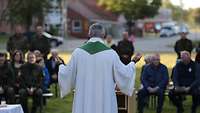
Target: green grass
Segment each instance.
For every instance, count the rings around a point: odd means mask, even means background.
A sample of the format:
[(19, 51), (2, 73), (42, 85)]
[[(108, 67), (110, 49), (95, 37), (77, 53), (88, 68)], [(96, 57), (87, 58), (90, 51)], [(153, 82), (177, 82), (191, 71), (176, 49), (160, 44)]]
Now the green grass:
[(0, 35), (0, 44), (2, 44), (6, 43), (9, 37), (6, 35)]
[[(49, 99), (48, 98), (47, 104), (44, 109), (44, 112), (47, 113), (71, 113), (72, 109), (72, 104), (73, 96), (74, 95), (70, 94), (63, 99), (59, 98), (55, 98), (55, 96)], [(176, 54), (172, 53), (161, 53), (161, 62), (169, 67), (169, 72), (171, 75), (171, 69), (175, 63), (176, 59)], [(169, 102), (168, 97), (166, 97), (165, 100), (163, 108), (163, 112), (161, 113), (176, 113), (176, 110), (174, 106)], [(137, 69), (136, 84), (136, 88), (139, 88), (140, 84), (139, 78), (140, 78), (141, 67), (144, 63), (145, 62), (141, 61), (137, 64)], [(191, 98), (189, 95), (186, 100), (185, 102), (184, 100), (184, 106), (185, 112), (183, 113), (190, 113), (190, 108), (192, 103), (191, 102)], [(70, 53), (61, 53), (61, 57), (66, 60), (64, 61), (67, 62), (68, 62), (71, 56)], [(146, 108), (145, 111), (145, 113), (155, 113), (155, 108)], [(199, 110), (198, 108), (197, 113), (200, 113), (200, 109)], [(51, 88), (53, 92), (54, 92), (54, 88)], [(194, 54), (193, 57), (194, 59)]]
[(71, 113), (72, 109), (72, 104), (73, 96), (74, 95), (70, 94), (68, 96), (63, 99), (59, 98), (60, 97), (56, 98), (54, 97), (48, 100), (47, 104), (44, 108), (44, 112), (47, 113)]

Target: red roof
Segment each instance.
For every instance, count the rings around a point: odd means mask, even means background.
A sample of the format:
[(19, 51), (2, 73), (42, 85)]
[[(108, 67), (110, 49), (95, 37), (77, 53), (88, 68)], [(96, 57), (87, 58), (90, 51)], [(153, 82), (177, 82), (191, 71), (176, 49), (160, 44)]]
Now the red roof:
[(68, 7), (73, 10), (85, 17), (89, 19), (105, 20), (110, 21), (117, 21), (118, 17), (113, 13), (98, 5), (97, 0), (69, 0), (68, 3)]

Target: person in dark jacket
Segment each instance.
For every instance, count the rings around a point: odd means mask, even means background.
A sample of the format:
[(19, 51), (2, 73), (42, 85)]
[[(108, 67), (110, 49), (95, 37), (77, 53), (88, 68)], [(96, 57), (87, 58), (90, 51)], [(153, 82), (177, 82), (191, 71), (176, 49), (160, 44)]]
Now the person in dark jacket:
[(37, 64), (42, 67), (43, 75), (43, 91), (44, 93), (48, 92), (48, 90), (50, 82), (50, 75), (48, 70), (46, 66), (43, 58), (41, 58), (41, 59), (37, 61)]
[(158, 96), (157, 113), (161, 113), (162, 112), (162, 108), (164, 100), (164, 92), (168, 83), (169, 76), (168, 75), (168, 70), (166, 66), (160, 63), (160, 58), (159, 54), (156, 54), (151, 57), (152, 63), (148, 65), (145, 67), (141, 77), (142, 77), (142, 80), (141, 80), (143, 87), (138, 93), (138, 113), (142, 113), (144, 112), (144, 108), (147, 96), (152, 95), (152, 94)]
[(18, 92), (20, 88), (20, 86), (19, 86), (21, 79), (20, 81), (21, 77), (21, 67), (24, 63), (24, 59), (23, 54), (21, 51), (18, 50), (14, 52), (13, 56), (13, 60), (11, 60), (11, 65), (13, 69), (15, 77), (15, 81), (14, 85), (15, 93), (19, 93)]
[(51, 56), (47, 61), (45, 64), (46, 64), (48, 70), (49, 70), (50, 75), (51, 85), (53, 83), (57, 83), (58, 81), (58, 72), (59, 66), (60, 64), (64, 64), (64, 62), (58, 55), (58, 51), (56, 49), (52, 49), (51, 52)]
[(134, 46), (133, 46), (131, 41), (129, 41), (129, 39), (128, 32), (123, 32), (123, 40), (119, 41), (117, 47), (117, 53), (119, 54), (121, 62), (122, 61), (125, 65), (129, 63), (130, 63), (132, 55), (134, 54)]
[(28, 113), (28, 104), (27, 100), (28, 96), (32, 96), (33, 100), (31, 113), (36, 113), (38, 106), (41, 106), (42, 102), (42, 96), (43, 90), (42, 92), (43, 86), (43, 74), (42, 67), (41, 67), (37, 64), (36, 63), (36, 57), (34, 53), (30, 52), (27, 56), (27, 60), (28, 62), (23, 65), (22, 64), (21, 71), (21, 76), (20, 87), (21, 89), (19, 91), (20, 98), (20, 102), (22, 106), (25, 113)]
[(30, 50), (31, 51), (39, 50), (43, 56), (43, 57), (45, 60), (45, 61), (47, 60), (47, 56), (49, 53), (51, 48), (49, 40), (48, 41), (47, 36), (46, 38), (43, 34), (44, 31), (42, 26), (37, 26), (36, 29), (37, 32), (35, 36), (31, 39)]
[(7, 103), (12, 104), (15, 102), (15, 98), (13, 97), (15, 97), (14, 86), (14, 73), (12, 68), (10, 64), (6, 61), (6, 57), (5, 53), (0, 53), (0, 101), (3, 98), (5, 98), (7, 102)]
[(173, 76), (172, 80), (174, 85), (174, 89), (170, 90), (169, 94), (169, 98), (172, 102), (177, 108), (177, 113), (181, 113), (184, 111), (183, 106), (183, 100), (182, 95), (187, 94), (191, 94), (192, 96), (192, 102), (191, 113), (196, 113), (196, 109), (198, 105), (198, 83), (200, 80), (198, 76), (199, 75), (194, 73), (196, 73), (196, 64), (191, 59), (190, 53), (187, 51), (182, 51), (181, 54), (181, 61), (177, 63), (175, 67), (174, 68)]
[(183, 51), (189, 51), (187, 52), (191, 53), (193, 49), (194, 48), (191, 40), (186, 37), (187, 35), (187, 33), (183, 32), (181, 32), (180, 35), (181, 35), (181, 39), (177, 41), (176, 42), (174, 47), (175, 51), (177, 54), (177, 59), (180, 59), (180, 52)]
[[(14, 52), (17, 50), (19, 50), (23, 52), (23, 57), (25, 54), (29, 49), (29, 43), (27, 37), (24, 36), (26, 35), (23, 35), (22, 27), (21, 26), (17, 26), (15, 29), (15, 34), (10, 37), (7, 43), (7, 50), (10, 54), (11, 58), (12, 57)], [(12, 61), (12, 58), (11, 59)]]

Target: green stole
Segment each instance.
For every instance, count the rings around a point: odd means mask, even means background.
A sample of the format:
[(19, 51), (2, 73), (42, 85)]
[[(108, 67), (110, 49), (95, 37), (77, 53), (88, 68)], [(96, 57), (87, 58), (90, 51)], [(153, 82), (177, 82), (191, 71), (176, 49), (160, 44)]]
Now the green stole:
[(103, 51), (111, 49), (111, 48), (108, 47), (102, 43), (98, 41), (94, 42), (89, 42), (84, 45), (78, 48), (80, 48), (84, 50), (90, 54), (92, 55)]

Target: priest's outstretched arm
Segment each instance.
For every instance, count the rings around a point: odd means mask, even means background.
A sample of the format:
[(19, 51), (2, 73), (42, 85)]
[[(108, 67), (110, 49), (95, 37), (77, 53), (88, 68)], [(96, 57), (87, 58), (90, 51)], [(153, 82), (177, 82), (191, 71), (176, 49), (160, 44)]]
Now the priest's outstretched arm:
[(118, 88), (119, 88), (121, 92), (129, 96), (133, 96), (132, 95), (134, 88), (135, 83), (136, 69), (135, 65), (140, 59), (142, 57), (141, 54), (136, 54), (136, 56), (132, 59), (134, 60), (127, 65), (124, 65), (120, 60), (118, 56), (115, 57), (114, 65), (113, 69), (114, 75), (114, 79)]
[(62, 99), (65, 95), (66, 95), (72, 91), (72, 88), (73, 90), (75, 85), (76, 69), (75, 57), (72, 53), (72, 55), (71, 59), (67, 65), (61, 64), (59, 67), (58, 77), (58, 81), (60, 89), (60, 95)]

